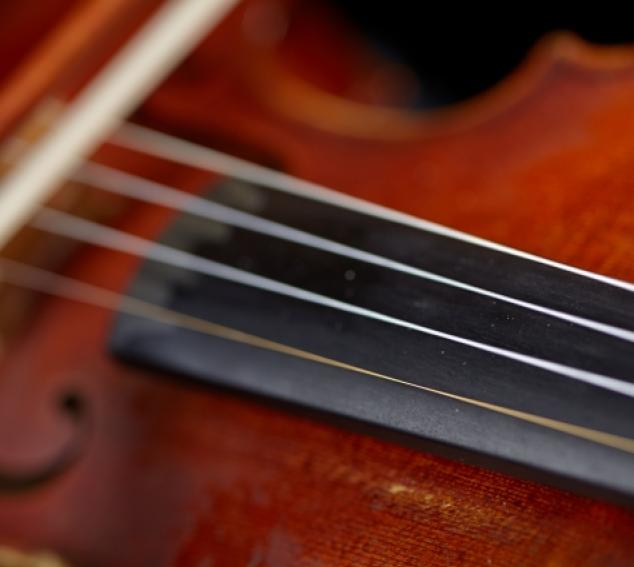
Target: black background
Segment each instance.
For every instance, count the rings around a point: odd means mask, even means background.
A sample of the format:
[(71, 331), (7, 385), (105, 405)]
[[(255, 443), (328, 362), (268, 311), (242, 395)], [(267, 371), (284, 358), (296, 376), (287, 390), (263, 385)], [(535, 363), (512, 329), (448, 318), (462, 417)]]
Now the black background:
[(426, 97), (421, 106), (430, 107), (448, 104), (471, 96), (498, 82), (517, 65), (540, 37), (557, 30), (569, 30), (592, 43), (609, 44), (634, 42), (634, 25), (625, 3), (612, 5), (604, 2), (577, 3), (568, 5), (552, 4), (546, 7), (536, 3), (511, 2), (496, 6), (479, 3), (464, 4), (449, 2), (442, 3), (406, 0), (391, 0), (387, 2), (374, 2), (367, 0), (333, 0), (355, 24), (385, 51), (414, 69), (425, 87)]

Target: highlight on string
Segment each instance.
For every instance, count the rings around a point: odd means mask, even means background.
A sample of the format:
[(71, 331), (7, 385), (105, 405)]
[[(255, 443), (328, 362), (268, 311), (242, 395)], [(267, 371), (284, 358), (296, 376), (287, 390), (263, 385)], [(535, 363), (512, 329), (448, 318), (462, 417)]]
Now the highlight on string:
[(439, 396), (536, 425), (627, 453), (634, 454), (634, 439), (530, 413), (410, 382), (397, 377), (381, 373), (294, 347), (160, 306), (128, 295), (121, 295), (101, 287), (63, 276), (25, 264), (0, 258), (0, 281), (46, 294), (63, 298), (115, 312), (122, 312), (166, 324), (184, 328), (206, 335), (235, 342), (324, 365), (346, 370), (353, 374), (385, 381), (431, 395)]

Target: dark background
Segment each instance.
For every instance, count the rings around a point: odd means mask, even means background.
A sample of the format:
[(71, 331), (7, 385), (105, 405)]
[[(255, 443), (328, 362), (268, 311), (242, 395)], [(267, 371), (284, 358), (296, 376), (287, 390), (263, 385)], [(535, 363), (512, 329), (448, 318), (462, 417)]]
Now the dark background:
[(601, 2), (565, 6), (556, 4), (546, 7), (536, 3), (512, 2), (496, 7), (479, 4), (439, 3), (411, 0), (390, 0), (379, 2), (368, 0), (334, 0), (350, 20), (392, 57), (403, 62), (415, 70), (425, 87), (426, 97), (420, 106), (429, 107), (444, 105), (471, 96), (498, 82), (517, 65), (540, 37), (557, 30), (570, 30), (592, 43), (610, 44), (634, 42), (634, 19), (628, 14), (627, 3), (617, 5)]

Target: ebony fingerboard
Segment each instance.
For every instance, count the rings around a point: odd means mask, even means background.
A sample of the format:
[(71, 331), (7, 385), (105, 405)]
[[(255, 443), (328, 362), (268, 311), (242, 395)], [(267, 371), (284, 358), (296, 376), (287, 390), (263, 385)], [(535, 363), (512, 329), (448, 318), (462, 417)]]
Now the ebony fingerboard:
[[(634, 294), (628, 284), (612, 282), (435, 229), (402, 221), (397, 217), (343, 207), (335, 201), (227, 181), (211, 193), (209, 210), (202, 206), (196, 215), (182, 214), (159, 241), (167, 249), (187, 252), (192, 262), (145, 261), (130, 290), (130, 295), (261, 340), (240, 340), (120, 313), (111, 339), (112, 352), (129, 361), (162, 369), (205, 382), (235, 388), (312, 410), (415, 445), (586, 493), (634, 502)], [(226, 211), (241, 213), (236, 223)]]

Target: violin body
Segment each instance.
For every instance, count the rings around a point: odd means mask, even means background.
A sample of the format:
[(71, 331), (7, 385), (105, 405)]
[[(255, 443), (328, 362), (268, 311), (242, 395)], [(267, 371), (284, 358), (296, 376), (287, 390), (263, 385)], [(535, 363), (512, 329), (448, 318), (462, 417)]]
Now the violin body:
[[(53, 549), (73, 565), (296, 566), (343, 565), (628, 565), (634, 562), (634, 513), (627, 508), (406, 447), (300, 411), (228, 389), (205, 387), (114, 360), (106, 350), (113, 314), (96, 307), (50, 296), (42, 301), (28, 329), (3, 350), (0, 368), (0, 467), (18, 474), (50, 459), (71, 439), (78, 424), (67, 415), (81, 414), (83, 449), (70, 468), (39, 485), (0, 494), (0, 543), (24, 549)], [(594, 48), (566, 36), (545, 40), (511, 78), (476, 99), (445, 110), (418, 113), (394, 110), (341, 96), (352, 73), (345, 62), (324, 64), (312, 77), (299, 77), (293, 70), (303, 56), (312, 62), (315, 50), (296, 34), (290, 47), (259, 51), (245, 37), (245, 19), (256, 2), (242, 4), (140, 108), (134, 120), (379, 204), (564, 263), (634, 282), (634, 48)], [(106, 144), (96, 155), (100, 161), (191, 192), (206, 191), (214, 179), (207, 173)], [(126, 292), (140, 260), (118, 252), (89, 246), (79, 249), (65, 265), (64, 275)], [(174, 211), (139, 204), (118, 217), (117, 227), (154, 241), (174, 217)], [(358, 62), (356, 43), (329, 44)], [(328, 23), (321, 28), (337, 38), (341, 29)], [(302, 31), (311, 19), (298, 19)]]

